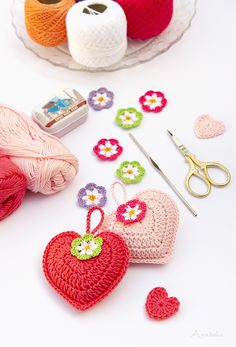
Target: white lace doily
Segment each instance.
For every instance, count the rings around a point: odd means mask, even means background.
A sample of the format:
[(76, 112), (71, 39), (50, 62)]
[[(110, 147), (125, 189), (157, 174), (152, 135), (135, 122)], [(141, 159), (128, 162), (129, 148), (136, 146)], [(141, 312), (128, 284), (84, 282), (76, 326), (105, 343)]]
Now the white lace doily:
[(24, 0), (14, 0), (12, 4), (12, 21), (17, 35), (23, 42), (26, 48), (30, 49), (41, 58), (47, 60), (56, 65), (63, 66), (73, 70), (102, 71), (111, 71), (126, 68), (148, 60), (168, 50), (173, 44), (179, 40), (190, 26), (192, 20), (195, 14), (197, 0), (174, 0), (174, 11), (172, 20), (166, 30), (157, 37), (147, 41), (133, 40), (129, 39), (129, 42), (127, 52), (124, 58), (116, 64), (102, 69), (91, 69), (80, 65), (74, 61), (69, 52), (67, 45), (60, 46), (53, 48), (44, 47), (33, 42), (29, 36), (26, 30), (24, 18)]

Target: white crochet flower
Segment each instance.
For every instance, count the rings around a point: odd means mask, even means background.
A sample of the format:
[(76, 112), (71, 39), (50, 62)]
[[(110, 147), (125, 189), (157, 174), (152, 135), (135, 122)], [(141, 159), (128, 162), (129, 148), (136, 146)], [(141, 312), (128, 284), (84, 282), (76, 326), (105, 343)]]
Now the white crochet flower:
[(84, 201), (85, 199), (86, 205), (90, 206), (91, 205), (95, 205), (99, 204), (101, 198), (103, 197), (102, 194), (101, 195), (95, 187), (93, 190), (86, 190), (86, 196), (85, 194), (82, 198)]
[(162, 106), (162, 99), (163, 99), (162, 97), (158, 97), (154, 92), (150, 97), (150, 95), (146, 95), (145, 97), (146, 101), (143, 104), (147, 106), (152, 110), (156, 108), (157, 107)]
[(122, 214), (124, 216), (125, 220), (133, 220), (137, 219), (137, 216), (143, 211), (139, 209), (139, 205), (138, 204), (134, 207), (128, 206), (126, 208), (126, 212)]
[(136, 177), (140, 174), (138, 168), (135, 166), (133, 166), (130, 164), (125, 167), (123, 167), (122, 172), (123, 177), (128, 178), (133, 180)]
[(112, 98), (108, 97), (106, 93), (98, 93), (92, 98), (93, 100), (93, 102), (95, 105), (106, 106), (106, 105), (111, 99)]
[(89, 255), (93, 254), (94, 250), (97, 249), (98, 245), (93, 241), (95, 240), (92, 240), (88, 241), (84, 241), (80, 244), (82, 245), (77, 246), (76, 249), (77, 250), (79, 251), (80, 255)]
[(116, 145), (112, 145), (110, 141), (106, 141), (104, 145), (103, 144), (99, 145), (99, 146), (100, 151), (99, 154), (104, 156), (109, 157), (114, 156), (112, 155), (117, 154), (117, 147), (119, 147), (115, 144)]
[(135, 113), (127, 111), (124, 112), (124, 113), (120, 115), (120, 118), (123, 124), (130, 125), (134, 124), (137, 120), (138, 118)]

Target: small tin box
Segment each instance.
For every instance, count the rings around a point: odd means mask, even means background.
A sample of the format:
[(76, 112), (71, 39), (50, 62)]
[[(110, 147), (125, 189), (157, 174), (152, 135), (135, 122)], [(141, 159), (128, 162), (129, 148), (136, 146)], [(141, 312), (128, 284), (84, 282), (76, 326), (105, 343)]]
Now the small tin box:
[(88, 114), (88, 105), (86, 100), (77, 90), (73, 89), (66, 89), (59, 92), (47, 101), (43, 102), (35, 108), (33, 110), (32, 114), (32, 118), (40, 127), (42, 129), (48, 133), (60, 137), (64, 135), (80, 125), (87, 120)]

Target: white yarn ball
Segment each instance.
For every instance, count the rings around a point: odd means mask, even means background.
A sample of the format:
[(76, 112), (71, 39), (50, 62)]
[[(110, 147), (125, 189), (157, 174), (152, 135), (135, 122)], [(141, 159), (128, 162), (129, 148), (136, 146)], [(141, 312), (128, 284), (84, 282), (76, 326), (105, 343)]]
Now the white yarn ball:
[(69, 47), (70, 52), (74, 60), (80, 64), (89, 67), (94, 68), (111, 66), (123, 58), (126, 52), (127, 46), (127, 23), (125, 14), (122, 8), (115, 1), (109, 0), (85, 0), (72, 6), (67, 15), (66, 22)]

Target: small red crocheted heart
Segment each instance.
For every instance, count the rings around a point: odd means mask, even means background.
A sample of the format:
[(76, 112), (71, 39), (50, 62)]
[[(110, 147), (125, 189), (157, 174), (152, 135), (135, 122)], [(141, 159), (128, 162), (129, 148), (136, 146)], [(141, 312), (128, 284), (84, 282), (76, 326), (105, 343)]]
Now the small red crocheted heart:
[(145, 305), (147, 313), (150, 318), (158, 320), (162, 320), (170, 317), (176, 313), (179, 309), (179, 307), (180, 303), (176, 297), (168, 297), (168, 295), (165, 289), (165, 288), (158, 287), (151, 290), (151, 291), (148, 295), (146, 301), (146, 305)]
[(214, 120), (213, 118), (208, 115), (201, 115), (195, 120), (194, 127), (194, 132), (197, 137), (201, 139), (211, 138), (214, 137), (218, 136), (224, 133), (225, 129), (225, 124), (221, 121)]
[[(86, 253), (89, 247), (88, 242), (78, 243), (72, 252), (72, 245), (82, 238), (77, 232), (65, 232), (56, 236), (50, 241), (45, 250), (43, 258), (43, 268), (45, 276), (52, 287), (66, 300), (76, 308), (80, 310), (85, 310), (98, 303), (104, 298), (116, 287), (123, 277), (128, 267), (129, 253), (128, 247), (120, 236), (108, 231), (96, 234), (93, 238), (92, 234), (86, 234), (88, 240), (92, 240), (90, 245), (96, 246), (96, 238), (99, 239), (100, 250), (91, 256), (92, 251)], [(99, 208), (95, 207), (90, 210), (94, 210)]]

